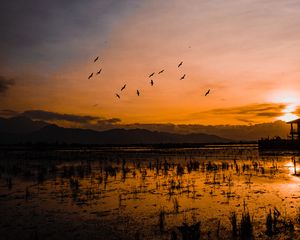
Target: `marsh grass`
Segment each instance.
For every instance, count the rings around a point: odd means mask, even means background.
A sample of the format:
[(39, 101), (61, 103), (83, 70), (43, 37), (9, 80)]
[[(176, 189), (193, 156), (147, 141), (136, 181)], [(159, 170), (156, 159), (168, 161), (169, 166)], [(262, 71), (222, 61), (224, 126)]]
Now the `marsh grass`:
[(268, 215), (267, 213), (266, 222), (266, 234), (271, 237), (272, 236), (282, 233), (289, 233), (287, 232), (293, 233), (295, 229), (294, 224), (292, 221), (292, 220), (285, 218), (287, 217), (282, 217), (281, 213), (279, 211), (275, 206), (272, 212), (270, 208)]
[(238, 234), (237, 218), (236, 214), (237, 213), (233, 212), (230, 215), (230, 221), (232, 229), (231, 230), (231, 234), (233, 239), (236, 239)]
[(173, 209), (174, 213), (178, 214), (179, 212), (179, 208), (180, 206), (177, 198), (175, 196), (172, 200), (173, 205)]
[(159, 213), (159, 229), (161, 234), (163, 234), (165, 230), (165, 226), (166, 222), (165, 215), (166, 214), (164, 209), (162, 208)]
[(242, 216), (240, 224), (240, 239), (243, 240), (248, 240), (253, 239), (253, 226), (250, 214), (248, 211), (244, 211), (242, 214)]
[(200, 221), (193, 224), (189, 225), (186, 223), (184, 223), (180, 226), (178, 228), (181, 234), (182, 238), (182, 240), (200, 240), (201, 232), (200, 226), (201, 222)]

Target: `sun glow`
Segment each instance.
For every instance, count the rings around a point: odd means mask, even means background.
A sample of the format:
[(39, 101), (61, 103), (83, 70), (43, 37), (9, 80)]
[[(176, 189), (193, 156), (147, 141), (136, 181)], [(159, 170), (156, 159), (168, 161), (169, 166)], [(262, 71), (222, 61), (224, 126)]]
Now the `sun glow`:
[(298, 118), (298, 116), (292, 113), (287, 113), (282, 116), (278, 117), (278, 119), (283, 121), (288, 122), (294, 120)]
[(295, 104), (288, 104), (284, 110), (282, 111), (284, 115), (283, 115), (277, 118), (280, 120), (288, 122), (296, 119), (300, 117), (298, 116), (294, 113), (296, 111), (297, 105)]
[(298, 93), (292, 90), (282, 90), (274, 92), (270, 95), (269, 96), (269, 100), (275, 103), (282, 104), (286, 105), (282, 111), (282, 115), (277, 117), (278, 120), (281, 120), (287, 122), (288, 122), (296, 119), (300, 117), (296, 115), (296, 112), (299, 107), (300, 97)]

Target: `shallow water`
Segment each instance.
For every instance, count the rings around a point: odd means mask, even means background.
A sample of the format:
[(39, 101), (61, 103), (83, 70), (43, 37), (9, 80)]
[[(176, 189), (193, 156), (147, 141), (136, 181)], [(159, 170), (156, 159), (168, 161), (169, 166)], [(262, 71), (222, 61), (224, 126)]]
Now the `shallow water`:
[[(0, 239), (171, 239), (172, 230), (181, 240), (181, 233), (178, 227), (185, 223), (190, 225), (200, 221), (201, 239), (228, 239), (232, 238), (230, 215), (236, 212), (238, 224), (243, 213), (249, 212), (253, 226), (253, 235), (255, 239), (299, 239), (300, 178), (294, 175), (293, 159), (299, 162), (299, 154), (292, 152), (259, 153), (257, 147), (252, 145), (242, 146), (211, 146), (199, 148), (162, 149), (156, 148), (112, 148), (33, 151), (24, 149), (14, 150), (2, 150), (0, 164), (0, 217)], [(282, 222), (293, 222), (294, 231), (278, 226), (278, 231), (270, 238), (266, 233), (266, 218), (268, 213), (275, 210), (280, 213), (278, 220)]]

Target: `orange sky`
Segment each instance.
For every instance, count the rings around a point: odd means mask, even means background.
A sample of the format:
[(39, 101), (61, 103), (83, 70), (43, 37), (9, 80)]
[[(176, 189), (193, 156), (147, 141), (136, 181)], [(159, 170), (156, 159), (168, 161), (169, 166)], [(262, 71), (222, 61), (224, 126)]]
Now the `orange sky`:
[[(38, 45), (32, 44), (25, 49), (20, 42), (19, 47), (24, 54), (9, 56), (9, 60), (0, 67), (1, 75), (15, 79), (15, 84), (1, 94), (0, 109), (12, 109), (19, 112), (31, 109), (38, 109), (61, 113), (102, 116), (106, 118), (120, 118), (123, 123), (170, 123), (219, 124), (247, 124), (294, 118), (300, 104), (300, 40), (300, 5), (295, 1), (261, 1), (255, 0), (231, 1), (184, 1), (177, 0), (173, 1), (128, 1), (120, 8), (108, 6), (110, 10), (98, 17), (92, 13), (93, 21), (88, 21), (77, 27), (76, 21), (64, 26), (64, 16), (56, 23), (50, 21), (49, 27), (55, 28), (61, 27), (67, 34), (56, 40), (49, 42), (42, 38)], [(77, 6), (84, 16), (88, 18), (88, 9), (102, 7), (103, 2), (92, 1), (89, 6)], [(99, 68), (103, 69), (101, 75), (88, 79), (90, 72), (96, 72)], [(114, 96), (124, 84), (128, 85), (121, 95), (121, 100)], [(148, 75), (155, 71), (153, 78), (154, 86), (150, 86)], [(71, 34), (81, 28), (84, 34)], [(93, 58), (99, 55), (100, 61), (93, 63)], [(162, 75), (156, 75), (160, 69), (166, 69)], [(186, 73), (186, 78), (180, 82), (179, 78)], [(203, 96), (208, 89), (212, 90), (208, 96)], [(141, 93), (140, 97), (136, 96), (137, 88)], [(176, 67), (182, 60), (183, 64), (180, 68)]]

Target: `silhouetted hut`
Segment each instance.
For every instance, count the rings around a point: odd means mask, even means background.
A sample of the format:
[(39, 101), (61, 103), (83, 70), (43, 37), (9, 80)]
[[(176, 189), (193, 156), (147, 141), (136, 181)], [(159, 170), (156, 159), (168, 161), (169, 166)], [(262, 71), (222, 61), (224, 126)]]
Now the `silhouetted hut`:
[(296, 140), (297, 141), (299, 140), (300, 132), (300, 118), (292, 121), (286, 122), (291, 125), (290, 132), (290, 137), (292, 141)]

